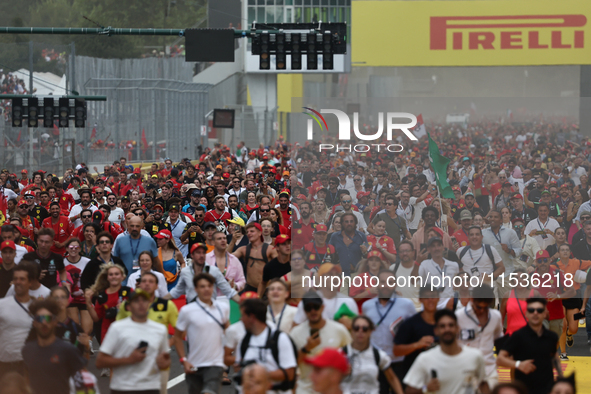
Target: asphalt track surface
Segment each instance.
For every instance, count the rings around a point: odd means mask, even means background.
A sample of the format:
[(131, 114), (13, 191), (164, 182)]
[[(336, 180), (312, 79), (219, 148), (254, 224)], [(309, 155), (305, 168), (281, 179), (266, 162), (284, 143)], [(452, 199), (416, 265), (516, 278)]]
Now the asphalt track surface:
[[(587, 343), (587, 340), (585, 327), (581, 327), (575, 337), (575, 343), (573, 347), (567, 349), (569, 361), (562, 361), (562, 368), (565, 373), (569, 374), (576, 371), (577, 389), (577, 393), (582, 394), (591, 394), (591, 356), (590, 347)], [(173, 350), (171, 354), (172, 362), (168, 387), (168, 394), (184, 394), (188, 393), (183, 370), (179, 362), (177, 353)], [(109, 394), (109, 377), (100, 377), (100, 371), (95, 366), (96, 355), (98, 352), (98, 345), (95, 340), (94, 346), (96, 353), (91, 358), (89, 362), (89, 369), (98, 379), (101, 394)], [(501, 382), (509, 380), (509, 369), (499, 368), (499, 378)], [(222, 394), (234, 394), (235, 390), (233, 386), (222, 386)]]

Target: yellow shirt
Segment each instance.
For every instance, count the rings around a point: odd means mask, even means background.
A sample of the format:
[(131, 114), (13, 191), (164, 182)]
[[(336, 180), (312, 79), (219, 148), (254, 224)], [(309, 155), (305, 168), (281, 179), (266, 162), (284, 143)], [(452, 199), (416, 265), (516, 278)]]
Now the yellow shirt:
[[(166, 326), (170, 325), (175, 328), (178, 316), (178, 310), (175, 304), (171, 301), (160, 298), (156, 298), (150, 307), (148, 314), (148, 318), (153, 321), (160, 323)], [(131, 316), (130, 312), (126, 310), (127, 301), (121, 303), (116, 319), (117, 321)]]

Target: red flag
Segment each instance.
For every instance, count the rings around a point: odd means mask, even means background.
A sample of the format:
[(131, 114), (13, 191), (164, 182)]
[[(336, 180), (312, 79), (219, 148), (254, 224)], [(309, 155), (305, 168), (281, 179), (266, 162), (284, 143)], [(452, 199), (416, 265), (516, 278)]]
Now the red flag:
[(90, 136), (91, 141), (94, 141), (96, 138), (96, 128), (93, 128), (91, 134), (91, 138)]
[(53, 129), (53, 133), (55, 136), (59, 136), (59, 133), (60, 135), (59, 129), (55, 123), (54, 122)]
[(148, 145), (145, 133), (145, 129), (142, 129), (141, 143), (142, 145), (142, 153), (145, 154), (147, 150), (148, 146)]
[(15, 142), (19, 143), (21, 139), (21, 134), (22, 130), (19, 130), (19, 135), (18, 133), (17, 141)]

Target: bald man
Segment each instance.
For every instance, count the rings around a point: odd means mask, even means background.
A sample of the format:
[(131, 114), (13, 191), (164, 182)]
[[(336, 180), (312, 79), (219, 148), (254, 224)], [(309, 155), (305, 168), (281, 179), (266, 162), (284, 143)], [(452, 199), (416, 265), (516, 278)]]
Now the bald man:
[(158, 249), (156, 244), (152, 237), (147, 234), (143, 234), (144, 223), (142, 219), (136, 215), (127, 220), (127, 231), (118, 236), (114, 245), (112, 254), (117, 257), (118, 257), (124, 262), (128, 272), (128, 274), (131, 274), (139, 269), (139, 254), (143, 251), (150, 251), (154, 257), (158, 255)]
[(251, 364), (244, 368), (242, 378), (243, 390), (243, 394), (266, 394), (266, 393), (270, 387), (270, 382), (268, 378), (266, 369), (262, 366), (258, 364)]

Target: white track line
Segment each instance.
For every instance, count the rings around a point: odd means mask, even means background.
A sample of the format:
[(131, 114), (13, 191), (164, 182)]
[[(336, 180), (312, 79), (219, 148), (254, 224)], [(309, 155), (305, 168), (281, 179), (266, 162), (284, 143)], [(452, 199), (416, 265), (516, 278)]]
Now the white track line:
[(177, 385), (185, 380), (185, 375), (184, 373), (168, 381), (167, 388), (169, 389)]

